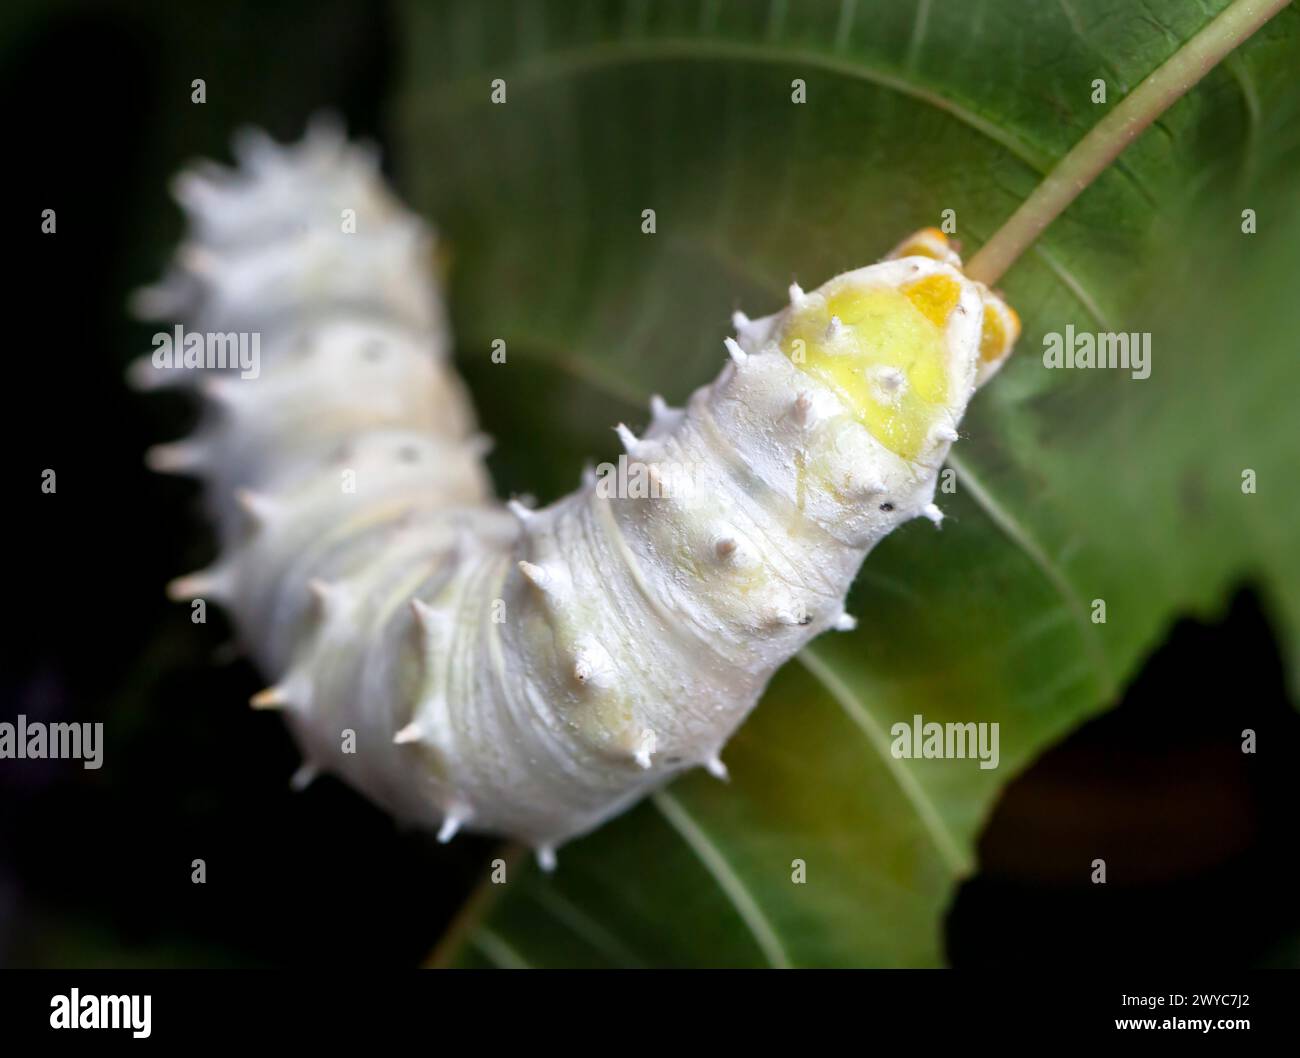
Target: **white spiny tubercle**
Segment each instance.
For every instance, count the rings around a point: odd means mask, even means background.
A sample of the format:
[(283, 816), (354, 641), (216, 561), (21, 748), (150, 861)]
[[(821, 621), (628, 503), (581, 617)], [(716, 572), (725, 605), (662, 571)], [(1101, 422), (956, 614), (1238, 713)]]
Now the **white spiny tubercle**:
[(152, 446), (146, 451), (145, 460), (147, 466), (156, 472), (165, 473), (183, 473), (196, 471), (204, 465), (204, 449), (200, 444), (193, 442), (172, 442)]
[(650, 769), (657, 740), (655, 734), (652, 730), (647, 729), (642, 732), (634, 755), (634, 759), (638, 766), (646, 770)]
[(717, 754), (715, 754), (704, 761), (704, 766), (708, 773), (716, 779), (725, 782), (729, 781), (730, 777), (728, 770), (726, 766)]
[(847, 491), (851, 494), (862, 499), (869, 499), (880, 495), (887, 491), (887, 486), (884, 481), (878, 478), (869, 478), (859, 474), (854, 474), (849, 481)]
[(615, 430), (626, 453), (629, 455), (635, 456), (640, 445), (640, 441), (630, 429), (623, 423), (617, 423)]
[(200, 246), (183, 244), (177, 251), (178, 262), (187, 270), (199, 276), (211, 276), (218, 272), (220, 264), (218, 257), (213, 253)]
[(295, 792), (301, 792), (307, 789), (319, 776), (321, 770), (312, 762), (303, 762), (295, 771), (289, 781), (290, 788)]
[[(179, 384), (180, 379), (176, 377), (177, 373), (159, 369), (153, 364), (151, 356), (141, 356), (131, 362), (127, 367), (126, 380), (131, 387), (140, 391), (149, 391)], [(135, 314), (140, 315), (157, 316), (163, 313), (153, 311), (160, 302), (165, 303), (162, 295), (141, 291), (132, 301)]]
[(202, 395), (215, 404), (227, 407), (233, 407), (237, 401), (240, 390), (240, 382), (234, 378), (208, 377), (201, 382), (199, 388)]
[(249, 489), (242, 488), (235, 491), (235, 499), (239, 506), (257, 526), (266, 526), (274, 520), (278, 509), (276, 502), (272, 498)]
[(796, 424), (802, 428), (806, 428), (810, 423), (812, 408), (811, 400), (806, 392), (800, 392), (792, 404), (791, 413)]
[(424, 732), (418, 721), (412, 721), (397, 731), (393, 738), (393, 743), (397, 745), (406, 745), (418, 742), (422, 739)]
[(249, 703), (252, 708), (260, 710), (267, 709), (280, 709), (292, 704), (285, 688), (278, 685), (273, 685), (258, 692), (251, 697)]
[(650, 401), (651, 421), (647, 431), (647, 436), (659, 440), (673, 432), (681, 421), (685, 413), (684, 409), (672, 407), (664, 401), (662, 397), (656, 394), (652, 396)]
[[(234, 170), (184, 174), (175, 184), (190, 229), (164, 281), (136, 300), (142, 310), (181, 316), (188, 330), (260, 332), (263, 358), (256, 387), (214, 369), (177, 376), (224, 408), (208, 408), (201, 437), (152, 449), (151, 466), (199, 472), (216, 513), (222, 551), (213, 567), (172, 583), (172, 597), (221, 600), (271, 685), (252, 697), (254, 707), (283, 709), (307, 767), (327, 771), (447, 840), (459, 827), (511, 836), (534, 848), (542, 869), (554, 869), (555, 850), (697, 763), (726, 779), (719, 753), (779, 667), (820, 630), (853, 628), (842, 602), (869, 548), (917, 512), (938, 521), (933, 499), (938, 472), (978, 377), (981, 313), (996, 310), (1005, 330), (1018, 326), (998, 297), (967, 280), (937, 235), (916, 243), (939, 257), (910, 256), (836, 276), (812, 293), (791, 284), (789, 306), (765, 319), (735, 313), (721, 374), (677, 409), (655, 395), (645, 437), (614, 427), (652, 485), (665, 484), (672, 464), (690, 468), (699, 496), (600, 495), (590, 467), (577, 491), (536, 512), (520, 500), (494, 501), (473, 419), (448, 359), (448, 331), (431, 270), (431, 234), (382, 187), (373, 158), (322, 125), (295, 146), (245, 134)], [(951, 380), (950, 399), (918, 427), (918, 452), (901, 455), (879, 438), (850, 393), (816, 372), (814, 357), (841, 356), (894, 404), (909, 384), (909, 358), (871, 347), (867, 317), (840, 307), (883, 292), (903, 303), (903, 284), (942, 275), (956, 284), (961, 300), (929, 352)], [(142, 361), (131, 379), (148, 389), (178, 380)], [(336, 232), (341, 208), (366, 219), (354, 234)], [(781, 343), (797, 332), (811, 356), (794, 358)], [(365, 732), (354, 753), (340, 748), (339, 731)], [(384, 355), (366, 355), (377, 335)]]
[(444, 610), (430, 606), (418, 598), (413, 598), (410, 602), (410, 607), (418, 627), (426, 635), (433, 633), (442, 633), (450, 624), (450, 617)]
[(184, 209), (196, 212), (208, 206), (212, 193), (205, 180), (192, 171), (178, 174), (171, 180), (169, 189), (172, 196)]
[(810, 618), (794, 600), (787, 599), (770, 608), (770, 620), (779, 625), (794, 627), (810, 624)]
[(534, 587), (543, 592), (552, 592), (556, 586), (554, 577), (543, 567), (525, 560), (520, 560), (517, 564), (519, 570), (531, 583)]
[(879, 403), (888, 404), (896, 402), (904, 393), (907, 387), (907, 378), (899, 368), (892, 366), (877, 367), (870, 373), (869, 378), (872, 384), (875, 398)]
[(213, 567), (176, 578), (167, 585), (167, 596), (176, 602), (208, 597), (223, 599), (228, 596), (230, 588), (230, 580), (223, 568)]
[(731, 320), (733, 328), (736, 332), (736, 338), (742, 344), (742, 348), (748, 347), (757, 353), (771, 319), (753, 321), (745, 313), (737, 311), (732, 314)]
[(612, 658), (605, 648), (594, 636), (586, 635), (579, 638), (573, 661), (572, 671), (573, 677), (580, 685), (603, 689), (613, 686), (616, 680), (616, 667)]
[(858, 623), (856, 618), (845, 612), (841, 612), (835, 619), (832, 625), (835, 631), (846, 632), (855, 630)]
[(930, 521), (937, 527), (940, 527), (944, 519), (943, 511), (934, 503), (929, 503), (922, 509), (922, 515)]
[(307, 584), (323, 619), (327, 621), (337, 620), (347, 612), (350, 606), (351, 598), (347, 589), (342, 584), (333, 584), (316, 577)]

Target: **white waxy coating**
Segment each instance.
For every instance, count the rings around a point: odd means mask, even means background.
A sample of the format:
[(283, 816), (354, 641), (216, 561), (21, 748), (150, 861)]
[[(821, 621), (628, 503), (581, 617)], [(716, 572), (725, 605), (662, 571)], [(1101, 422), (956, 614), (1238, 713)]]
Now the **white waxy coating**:
[[(942, 332), (951, 392), (940, 421), (913, 462), (886, 449), (827, 386), (795, 364), (776, 344), (790, 309), (758, 321), (740, 317), (719, 377), (675, 410), (656, 400), (645, 436), (619, 431), (652, 495), (588, 476), (579, 490), (541, 511), (508, 510), (491, 496), (468, 403), (447, 362), (445, 326), (430, 267), (432, 238), (382, 187), (371, 159), (329, 128), (316, 128), (295, 148), (247, 134), (240, 142), (241, 170), (189, 173), (177, 182), (191, 231), (166, 281), (139, 297), (139, 310), (200, 330), (259, 332), (261, 375), (203, 387), (211, 405), (187, 456), (207, 481), (222, 553), (209, 572), (182, 580), (174, 592), (217, 597), (232, 610), (243, 642), (276, 683), (253, 703), (283, 709), (311, 768), (335, 773), (399, 815), (452, 835), (458, 827), (506, 834), (530, 843), (547, 859), (553, 847), (592, 828), (684, 769), (700, 765), (725, 776), (719, 754), (779, 666), (824, 629), (853, 627), (843, 599), (867, 551), (904, 520), (939, 515), (932, 502), (937, 475), (975, 385), (984, 292), (949, 261), (907, 256), (848, 273), (813, 291), (791, 290), (802, 312), (832, 289), (893, 287), (938, 273), (958, 283), (961, 301)], [(131, 371), (141, 385), (163, 381), (146, 361)], [(339, 228), (344, 209), (356, 210), (356, 232)], [(844, 341), (845, 325), (834, 319), (826, 341)]]

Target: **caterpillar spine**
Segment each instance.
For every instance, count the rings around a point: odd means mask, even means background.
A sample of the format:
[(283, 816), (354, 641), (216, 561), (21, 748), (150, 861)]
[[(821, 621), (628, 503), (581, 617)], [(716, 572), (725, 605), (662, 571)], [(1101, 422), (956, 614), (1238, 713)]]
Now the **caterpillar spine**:
[[(616, 425), (628, 459), (649, 481), (648, 495), (616, 490), (588, 469), (577, 491), (539, 511), (493, 499), (469, 402), (448, 362), (448, 331), (430, 265), (434, 236), (383, 187), (373, 158), (329, 125), (316, 125), (292, 148), (248, 132), (236, 139), (237, 170), (203, 165), (174, 184), (190, 229), (162, 282), (138, 295), (137, 311), (203, 331), (259, 333), (263, 368), (256, 380), (160, 371), (156, 352), (130, 369), (138, 386), (192, 382), (206, 405), (195, 436), (150, 450), (154, 469), (200, 474), (219, 535), (220, 556), (210, 569), (172, 582), (172, 595), (214, 597), (230, 608), (242, 642), (273, 681), (251, 704), (282, 712), (305, 756), (295, 787), (328, 770), (392, 811), (449, 839), (461, 828), (511, 835), (532, 845), (545, 867), (559, 844), (594, 828), (682, 770), (699, 765), (725, 779), (722, 749), (779, 666), (818, 633), (855, 627), (843, 599), (868, 550), (911, 517), (942, 518), (933, 501), (937, 475), (971, 394), (1009, 355), (1019, 324), (1003, 300), (963, 275), (957, 255), (938, 231), (920, 232), (879, 264), (839, 275), (813, 292), (792, 284), (788, 306), (760, 320), (737, 313), (720, 375), (676, 409), (654, 396), (644, 435)], [(340, 230), (341, 211), (355, 210), (356, 232)]]

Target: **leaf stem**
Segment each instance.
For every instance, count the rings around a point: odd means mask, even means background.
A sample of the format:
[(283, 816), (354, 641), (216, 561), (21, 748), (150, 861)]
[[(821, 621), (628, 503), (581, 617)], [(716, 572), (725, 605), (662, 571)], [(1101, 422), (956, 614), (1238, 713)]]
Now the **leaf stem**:
[(1051, 222), (1057, 218), (1132, 141), (1231, 52), (1288, 4), (1291, 0), (1235, 0), (1144, 80), (1074, 146), (970, 261), (966, 270), (969, 277), (994, 285)]

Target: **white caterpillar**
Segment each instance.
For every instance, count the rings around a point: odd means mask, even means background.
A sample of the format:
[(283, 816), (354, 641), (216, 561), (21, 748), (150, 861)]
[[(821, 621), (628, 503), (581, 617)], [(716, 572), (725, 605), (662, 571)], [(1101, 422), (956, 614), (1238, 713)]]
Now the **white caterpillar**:
[[(207, 165), (180, 177), (175, 188), (190, 227), (167, 278), (138, 297), (143, 315), (182, 321), (191, 331), (260, 334), (261, 377), (170, 369), (158, 352), (131, 369), (137, 383), (199, 382), (208, 408), (194, 437), (150, 450), (151, 466), (201, 474), (219, 528), (221, 556), (210, 569), (173, 582), (175, 598), (217, 598), (231, 610), (242, 642), (276, 682), (252, 703), (282, 709), (306, 758), (300, 779), (329, 770), (403, 818), (436, 827), (444, 841), (463, 826), (525, 840), (549, 866), (555, 846), (598, 825), (681, 771), (701, 764), (723, 776), (720, 752), (779, 666), (822, 630), (852, 628), (842, 602), (866, 553), (899, 524), (920, 515), (940, 520), (932, 501), (938, 473), (972, 393), (1005, 359), (1020, 329), (1013, 311), (963, 273), (948, 240), (931, 228), (907, 241), (882, 263), (838, 276), (810, 294), (792, 286), (789, 306), (760, 321), (738, 316), (722, 374), (677, 410), (652, 401), (653, 421), (640, 439), (619, 426), (629, 458), (654, 486), (651, 497), (616, 494), (589, 474), (577, 491), (538, 512), (493, 500), (468, 403), (447, 361), (448, 337), (431, 270), (432, 233), (387, 194), (371, 156), (324, 125), (290, 148), (249, 132), (236, 139), (237, 171)], [(342, 231), (344, 210), (355, 210), (355, 233)]]

